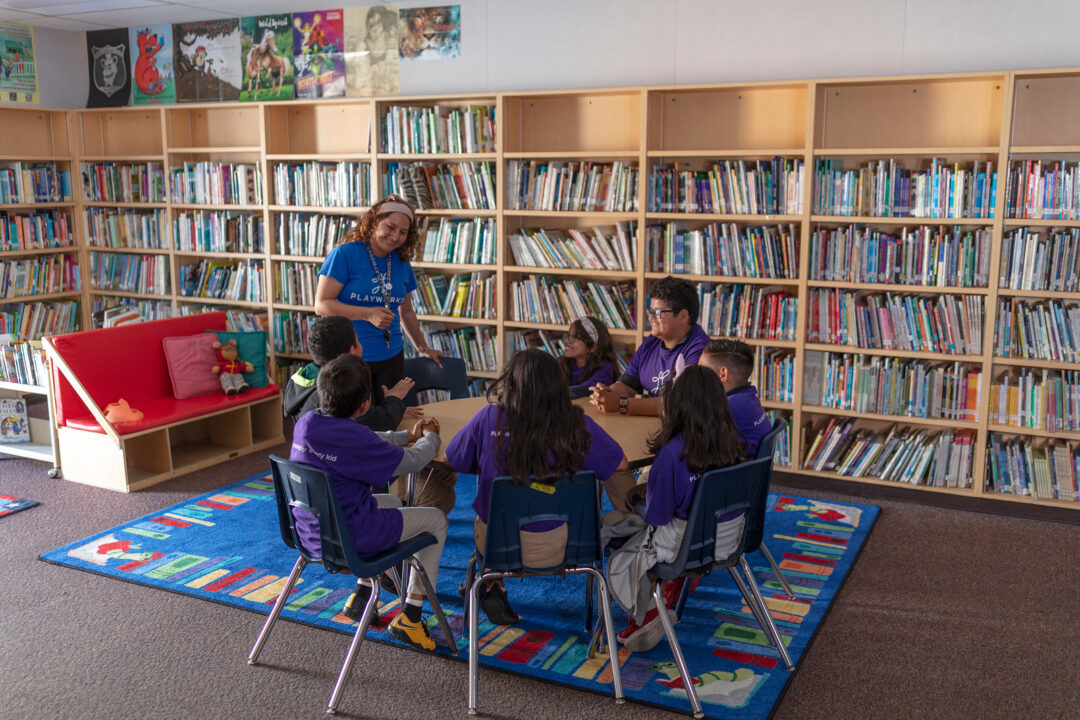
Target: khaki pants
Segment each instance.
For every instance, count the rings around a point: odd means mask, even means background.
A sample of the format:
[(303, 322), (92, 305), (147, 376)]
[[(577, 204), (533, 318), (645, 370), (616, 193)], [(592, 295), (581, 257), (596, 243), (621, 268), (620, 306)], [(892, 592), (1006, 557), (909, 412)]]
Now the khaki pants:
[[(399, 543), (425, 532), (431, 533), (436, 539), (436, 543), (425, 547), (415, 554), (428, 577), (432, 587), (436, 587), (441, 556), (445, 541), (448, 525), (446, 515), (436, 508), (426, 507), (401, 507), (401, 501), (397, 497), (387, 494), (374, 494), (379, 508), (396, 508), (402, 515), (403, 525)], [(407, 593), (426, 597), (426, 593), (417, 573), (411, 571)]]
[[(455, 487), (458, 475), (446, 464), (438, 461), (434, 461), (420, 471), (417, 486), (417, 493), (413, 506), (437, 508), (448, 515), (456, 503), (456, 496)], [(407, 478), (403, 476), (395, 480), (389, 489), (390, 493), (396, 496), (404, 502), (407, 498)]]
[[(540, 569), (558, 566), (565, 560), (568, 537), (568, 527), (565, 523), (548, 531), (538, 532), (520, 531), (522, 559), (523, 566)], [(477, 550), (482, 553), (485, 547), (486, 541), (487, 524), (477, 517), (474, 524), (474, 540)]]
[(638, 491), (633, 489), (639, 484), (634, 469), (616, 471), (604, 484), (604, 489), (614, 509), (629, 512), (633, 511), (633, 501), (639, 491), (643, 497), (644, 488)]

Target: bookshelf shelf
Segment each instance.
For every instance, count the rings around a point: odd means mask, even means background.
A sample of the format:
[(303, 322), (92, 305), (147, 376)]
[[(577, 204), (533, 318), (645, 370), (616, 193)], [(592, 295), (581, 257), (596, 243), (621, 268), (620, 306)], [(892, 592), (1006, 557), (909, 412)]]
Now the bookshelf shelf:
[(224, 298), (209, 298), (190, 296), (178, 295), (176, 299), (178, 303), (189, 303), (207, 305), (213, 305), (232, 306), (240, 308), (246, 308), (258, 310), (265, 312), (267, 308), (267, 304), (263, 302), (236, 300)]
[(93, 252), (108, 253), (133, 254), (146, 254), (167, 255), (172, 252), (167, 248), (139, 248), (99, 246), (95, 245), (88, 245), (87, 249)]
[(644, 273), (644, 278), (652, 280), (659, 279), (671, 275), (693, 283), (702, 282), (733, 284), (745, 284), (787, 286), (797, 287), (801, 282), (796, 278), (772, 278), (744, 276), (704, 275), (685, 273), (650, 272)]
[(90, 288), (88, 291), (91, 296), (110, 296), (137, 299), (152, 299), (160, 297), (154, 294), (134, 292), (104, 288)]
[[(603, 273), (603, 280), (631, 280), (637, 278), (637, 273), (633, 271), (602, 270), (581, 268), (552, 268), (510, 265), (503, 268), (506, 274), (518, 274), (531, 275), (535, 274), (552, 275), (561, 275), (594, 279), (598, 278), (598, 273)], [(480, 268), (493, 269), (487, 266), (480, 266)]]
[(261, 255), (257, 254), (241, 252), (207, 251), (179, 249), (172, 253), (178, 257), (199, 257), (244, 260)]
[(493, 264), (463, 264), (432, 262), (418, 261), (412, 261), (412, 265), (414, 269), (428, 270), (433, 270), (445, 273), (463, 273), (476, 272), (495, 271), (498, 267)]
[(57, 300), (80, 295), (81, 291), (77, 290), (42, 294), (7, 297), (0, 297), (0, 304), (24, 303), (40, 301)]
[(272, 212), (278, 213), (285, 212), (326, 214), (347, 215), (359, 217), (368, 211), (369, 207), (344, 207), (322, 206), (301, 206), (279, 205), (271, 205), (267, 208)]
[(1052, 431), (1041, 428), (1031, 428), (1018, 426), (1008, 425), (989, 424), (987, 428), (989, 432), (1004, 434), (1022, 435), (1036, 437), (1051, 438), (1069, 441), (1080, 441), (1080, 432), (1065, 431), (1063, 430)]
[(170, 155), (186, 154), (197, 155), (238, 154), (247, 154), (256, 155), (262, 153), (262, 146), (258, 145), (251, 146), (223, 146), (191, 147), (177, 147), (169, 148), (166, 152)]
[(995, 223), (993, 218), (942, 218), (908, 217), (849, 216), (829, 215), (812, 215), (810, 221), (815, 224), (847, 224), (915, 226), (922, 225), (972, 225), (991, 226)]
[(818, 471), (799, 467), (794, 471), (802, 475), (843, 480), (855, 483), (861, 483), (893, 487), (905, 487), (910, 488), (914, 491), (925, 491), (952, 495), (971, 496), (977, 492), (972, 488), (946, 487), (938, 487), (926, 485), (918, 485), (902, 482), (886, 480), (877, 477), (857, 476), (849, 476), (829, 471)]
[(428, 208), (416, 211), (418, 216), (438, 216), (442, 215), (449, 216), (472, 217), (495, 217), (499, 214), (497, 210), (484, 209), (450, 208)]
[(265, 159), (270, 162), (299, 163), (314, 161), (334, 162), (339, 161), (372, 161), (374, 156), (368, 152), (358, 152), (352, 153), (340, 152), (338, 153), (325, 153), (291, 154), (286, 153), (274, 154), (265, 154)]
[(803, 215), (751, 214), (691, 213), (679, 212), (646, 212), (645, 217), (649, 221), (694, 220), (747, 223), (752, 224), (766, 224), (799, 222), (803, 219)]
[(831, 415), (889, 422), (900, 422), (907, 424), (925, 425), (929, 427), (952, 428), (966, 428), (974, 430), (978, 427), (978, 422), (929, 417), (925, 418), (916, 416), (900, 415), (891, 415), (849, 410), (825, 406), (809, 405), (804, 404), (802, 408), (804, 412), (825, 415)]
[(45, 255), (70, 254), (79, 252), (79, 248), (72, 246), (49, 248), (35, 249), (11, 250), (0, 251), (0, 258), (7, 258), (37, 256)]
[(997, 288), (997, 295), (1000, 297), (1004, 296), (1011, 297), (1041, 299), (1052, 299), (1073, 300), (1077, 300), (1077, 293), (1073, 292), (1042, 290), (1017, 290), (1005, 288)]
[(494, 319), (453, 316), (418, 314), (418, 319), (425, 322), (438, 322), (447, 324), (468, 325), (496, 326), (499, 323)]
[(907, 156), (946, 157), (953, 158), (977, 156), (992, 156), (996, 158), (999, 153), (999, 146), (986, 146), (956, 147), (947, 146), (931, 147), (888, 147), (866, 148), (836, 148), (820, 149), (815, 151), (815, 156), (823, 157), (878, 158), (896, 156)]
[(1080, 220), (1069, 220), (1061, 219), (1057, 220), (1049, 219), (1029, 219), (1009, 217), (1002, 220), (1006, 227), (1018, 227), (1022, 226), (1037, 227), (1052, 227), (1073, 228), (1080, 227)]
[(484, 152), (484, 153), (380, 153), (377, 159), (388, 161), (418, 161), (422, 160), (433, 161), (493, 161), (497, 159), (497, 153)]
[(162, 208), (169, 207), (165, 202), (111, 202), (85, 201), (82, 202), (83, 207), (94, 208), (94, 207), (113, 208), (147, 209)]
[(663, 159), (677, 159), (681, 158), (696, 159), (766, 159), (778, 156), (795, 157), (802, 157), (805, 153), (805, 147), (789, 148), (749, 148), (741, 149), (703, 149), (681, 150), (648, 150), (645, 157)]
[(870, 355), (880, 355), (892, 357), (982, 363), (983, 355), (973, 355), (953, 354), (919, 351), (911, 351), (861, 347), (852, 345), (844, 345), (824, 344), (807, 342), (803, 346), (803, 350), (815, 350), (829, 352), (859, 353)]
[(258, 212), (262, 210), (264, 206), (260, 204), (218, 204), (196, 203), (173, 203), (169, 206), (176, 210), (208, 210), (212, 211), (219, 210), (230, 211), (245, 210), (253, 212)]
[(994, 355), (992, 362), (996, 365), (1005, 365), (1023, 367), (1040, 368), (1062, 370), (1073, 370), (1077, 369), (1077, 365), (1073, 363), (1059, 361), (1030, 358), (1010, 357), (1003, 357)]
[(913, 285), (884, 283), (861, 283), (838, 281), (808, 280), (807, 286), (813, 288), (831, 288), (900, 293), (932, 294), (936, 293), (957, 294), (976, 294), (985, 295), (989, 290), (985, 287), (939, 286)]
[(0, 203), (0, 210), (14, 210), (47, 209), (72, 208), (76, 203), (69, 201), (62, 202), (7, 203)]

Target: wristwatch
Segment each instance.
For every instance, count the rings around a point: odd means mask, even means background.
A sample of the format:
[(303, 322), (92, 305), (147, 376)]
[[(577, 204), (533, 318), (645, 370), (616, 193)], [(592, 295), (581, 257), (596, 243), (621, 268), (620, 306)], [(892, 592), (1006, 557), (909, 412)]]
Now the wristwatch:
[(628, 409), (629, 397), (621, 397), (619, 401), (618, 413), (624, 415), (628, 415)]

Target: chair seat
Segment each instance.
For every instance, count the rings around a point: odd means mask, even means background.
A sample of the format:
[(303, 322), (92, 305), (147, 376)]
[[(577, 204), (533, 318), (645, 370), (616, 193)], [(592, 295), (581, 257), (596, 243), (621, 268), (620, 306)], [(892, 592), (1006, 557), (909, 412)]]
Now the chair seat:
[[(363, 566), (358, 566), (349, 571), (361, 577), (370, 577), (382, 572), (388, 568), (395, 566), (425, 547), (437, 543), (436, 539), (432, 534), (424, 532), (406, 540), (385, 551), (363, 559)], [(365, 571), (371, 573), (365, 576)]]

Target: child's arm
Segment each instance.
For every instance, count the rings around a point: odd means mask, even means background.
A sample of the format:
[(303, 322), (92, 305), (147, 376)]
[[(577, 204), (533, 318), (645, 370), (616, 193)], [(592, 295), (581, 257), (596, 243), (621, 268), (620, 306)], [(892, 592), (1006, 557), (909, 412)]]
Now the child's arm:
[(428, 431), (409, 448), (405, 448), (403, 458), (392, 474), (396, 476), (418, 472), (432, 461), (438, 453), (441, 443), (439, 435), (433, 431)]
[[(402, 400), (394, 396), (388, 395), (379, 406), (374, 406), (366, 413), (357, 418), (357, 422), (366, 426), (378, 433), (395, 430), (400, 424), (405, 412), (405, 406)], [(393, 444), (398, 444), (388, 439)]]

